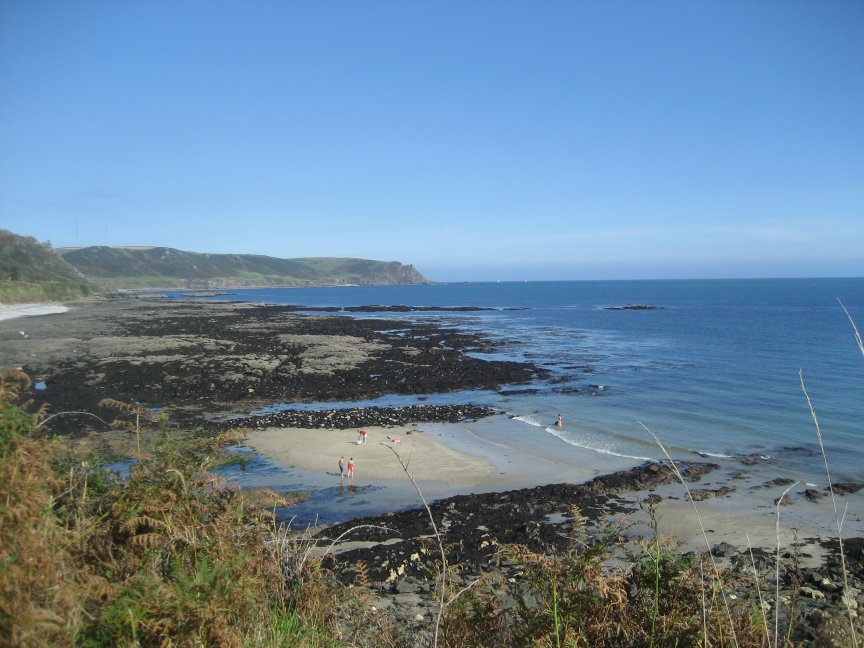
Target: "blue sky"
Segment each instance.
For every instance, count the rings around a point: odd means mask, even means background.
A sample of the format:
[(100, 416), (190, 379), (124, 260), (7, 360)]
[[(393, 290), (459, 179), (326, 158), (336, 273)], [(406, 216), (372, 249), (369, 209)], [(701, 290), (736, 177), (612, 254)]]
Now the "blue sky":
[(594, 2), (422, 1), (90, 1), (4, 0), (0, 5), (0, 228), (61, 245), (159, 245), (201, 252), (256, 253), (283, 257), (344, 256), (403, 261), (435, 280), (827, 276), (864, 276), (864, 3), (855, 1)]

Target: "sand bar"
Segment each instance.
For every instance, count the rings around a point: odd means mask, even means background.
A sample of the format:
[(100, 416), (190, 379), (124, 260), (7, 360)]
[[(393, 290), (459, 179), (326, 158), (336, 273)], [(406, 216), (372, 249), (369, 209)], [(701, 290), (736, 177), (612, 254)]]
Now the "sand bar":
[(267, 428), (253, 431), (244, 444), (257, 452), (281, 464), (314, 471), (338, 475), (338, 459), (344, 456), (346, 463), (353, 456), (355, 463), (355, 480), (406, 480), (399, 458), (407, 464), (410, 475), (419, 481), (470, 484), (481, 484), (493, 470), (493, 465), (482, 458), (457, 451), (417, 427), (400, 427), (366, 427), (367, 443), (357, 446), (358, 430), (305, 429), (301, 428)]
[(0, 320), (14, 319), (21, 317), (61, 313), (68, 311), (68, 307), (61, 304), (20, 304), (8, 305), (0, 304)]

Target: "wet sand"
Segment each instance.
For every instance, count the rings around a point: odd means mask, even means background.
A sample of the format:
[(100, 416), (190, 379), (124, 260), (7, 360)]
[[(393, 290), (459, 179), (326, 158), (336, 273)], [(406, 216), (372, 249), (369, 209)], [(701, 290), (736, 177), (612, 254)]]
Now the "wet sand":
[[(490, 343), (453, 331), (442, 332), (432, 326), (416, 326), (419, 342), (408, 348), (406, 338), (389, 334), (390, 323), (329, 316), (299, 316), (287, 308), (235, 303), (167, 302), (131, 297), (103, 296), (69, 306), (68, 312), (55, 312), (65, 306), (47, 304), (7, 307), (5, 312), (50, 308), (52, 313), (0, 321), (0, 369), (21, 366), (48, 387), (25, 396), (50, 403), (53, 411), (94, 410), (99, 399), (109, 397), (169, 408), (174, 416), (185, 406), (199, 412), (251, 412), (269, 403), (321, 399), (325, 394), (351, 400), (419, 385), (434, 392), (483, 387), (530, 377), (536, 368), (512, 363), (468, 362), (460, 350)], [(352, 445), (357, 429), (296, 429), (296, 425), (255, 432), (248, 445), (281, 465), (301, 467), (311, 482), (339, 484), (336, 466), (339, 456), (356, 456), (356, 482), (376, 490), (376, 504), (401, 509), (418, 501), (395, 455), (384, 445), (388, 436), (401, 438), (402, 444), (390, 444), (409, 464), (409, 471), (430, 498), (524, 488), (545, 484), (576, 484), (637, 465), (642, 460), (589, 453), (560, 441), (540, 427), (526, 426), (501, 414), (457, 423), (420, 423), (371, 428), (367, 446)], [(775, 544), (775, 500), (784, 489), (732, 478), (740, 463), (716, 472), (705, 487), (731, 486), (730, 493), (699, 502), (710, 540), (746, 545), (746, 530), (755, 546)], [(830, 500), (812, 503), (803, 496), (803, 483), (789, 493), (790, 506), (782, 508), (782, 530), (800, 528), (803, 534), (833, 535), (835, 524)], [(691, 546), (705, 544), (694, 513), (680, 485), (673, 484), (655, 493), (663, 497), (661, 532), (675, 534)], [(864, 532), (861, 510), (863, 492), (841, 498), (840, 509), (850, 504), (843, 531), (851, 536)], [(58, 433), (73, 427), (68, 419), (59, 419)], [(346, 360), (346, 347), (363, 350)], [(638, 497), (647, 497), (647, 492), (630, 497), (635, 509)]]
[(338, 473), (338, 458), (343, 456), (346, 464), (352, 456), (356, 465), (354, 476), (355, 480), (407, 480), (403, 462), (412, 477), (417, 481), (477, 484), (482, 483), (493, 470), (492, 464), (480, 457), (464, 453), (449, 447), (436, 438), (415, 427), (406, 426), (397, 428), (367, 427), (367, 443), (357, 445), (358, 430), (348, 430), (285, 428), (269, 428), (253, 431), (244, 443), (251, 449), (281, 464), (324, 473)]
[[(695, 512), (682, 487), (661, 463), (587, 452), (549, 434), (548, 421), (532, 427), (503, 415), (466, 414), (456, 423), (444, 423), (454, 411), (441, 407), (431, 423), (402, 418), (393, 427), (370, 426), (367, 444), (356, 446), (357, 428), (335, 425), (338, 410), (320, 412), (314, 428), (262, 424), (245, 443), (257, 455), (250, 470), (235, 469), (229, 484), (309, 491), (310, 524), (334, 523), (322, 532), (334, 537), (354, 525), (357, 545), (342, 555), (347, 568), (361, 560), (372, 567), (374, 578), (388, 578), (382, 565), (396, 564), (408, 547), (419, 547), (430, 532), (427, 516), (398, 459), (405, 461), (444, 531), (451, 562), (469, 569), (484, 569), (494, 562), (497, 543), (522, 544), (550, 554), (568, 550), (575, 510), (595, 524), (625, 519), (630, 535), (651, 537), (651, 517), (643, 507), (653, 500), (657, 532), (677, 536), (686, 550), (700, 550), (726, 542), (745, 550), (748, 543), (772, 553), (777, 545), (777, 499), (786, 483), (759, 481), (739, 463), (690, 463), (690, 487), (704, 492)], [(219, 412), (225, 417), (254, 414), (269, 403), (362, 399), (385, 393), (432, 393), (481, 388), (491, 389), (539, 375), (536, 366), (470, 360), (460, 350), (488, 343), (456, 332), (416, 325), (413, 345), (388, 332), (389, 322), (296, 315), (286, 308), (241, 304), (160, 303), (126, 298), (72, 306), (70, 312), (0, 321), (0, 368), (23, 366), (43, 387), (25, 396), (48, 401), (57, 409), (88, 410), (103, 396), (169, 407), (174, 417), (181, 407), (210, 417), (187, 419), (196, 425)], [(795, 537), (832, 537), (836, 521), (829, 498), (811, 502), (804, 489), (823, 491), (825, 485), (799, 484), (789, 492), (789, 506), (780, 507), (780, 544), (785, 554)], [(848, 504), (844, 535), (862, 535), (861, 492), (839, 498), (841, 515)], [(339, 477), (338, 457), (356, 459), (354, 479)], [(817, 541), (803, 546), (817, 564)], [(854, 571), (860, 573), (860, 549), (856, 549)], [(55, 432), (79, 429), (64, 422)], [(824, 566), (810, 581), (821, 582)], [(386, 410), (374, 416), (393, 417)]]
[[(467, 494), (492, 493), (551, 484), (578, 484), (625, 468), (611, 463), (602, 467), (565, 444), (555, 445), (555, 439), (539, 437), (495, 444), (470, 431), (484, 426), (497, 427), (499, 440), (507, 440), (505, 416), (457, 424), (419, 424), (394, 427), (367, 427), (368, 443), (357, 446), (357, 430), (270, 428), (252, 431), (244, 445), (286, 468), (293, 467), (316, 473), (338, 485), (338, 457), (355, 459), (356, 469), (352, 485), (374, 487), (381, 510), (400, 510), (420, 503), (398, 459), (406, 463), (410, 474), (430, 501)], [(765, 484), (749, 478), (733, 478), (719, 466), (702, 479), (689, 485), (690, 490), (728, 488), (730, 492), (691, 503), (679, 481), (643, 488), (635, 486), (620, 496), (620, 503), (628, 510), (609, 519), (625, 524), (632, 536), (651, 536), (652, 522), (646, 503), (653, 499), (654, 521), (659, 534), (676, 537), (685, 551), (701, 551), (723, 542), (739, 547), (791, 547), (793, 542), (817, 536), (831, 536), (836, 522), (828, 499), (813, 503), (800, 496), (800, 485), (790, 490), (783, 499), (788, 503), (780, 507), (779, 540), (776, 499), (786, 490), (786, 485)], [(846, 533), (859, 536), (863, 530), (859, 516), (850, 516), (846, 521)], [(843, 496), (842, 503), (857, 507), (862, 495)], [(810, 552), (820, 556), (817, 545), (810, 543)], [(350, 506), (343, 513), (351, 517)]]

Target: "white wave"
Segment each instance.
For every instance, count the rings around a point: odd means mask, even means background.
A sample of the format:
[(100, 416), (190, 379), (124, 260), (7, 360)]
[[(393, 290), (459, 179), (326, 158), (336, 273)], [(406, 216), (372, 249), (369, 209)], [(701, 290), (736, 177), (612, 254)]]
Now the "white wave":
[(691, 450), (693, 453), (703, 457), (726, 458), (733, 458), (733, 456), (725, 453), (717, 453), (709, 452), (705, 451)]
[(654, 458), (630, 455), (613, 451), (609, 449), (587, 445), (563, 436), (556, 430), (552, 428), (546, 427), (545, 431), (567, 443), (574, 446), (591, 451), (604, 454), (629, 459), (644, 461), (655, 461)]
[(470, 436), (479, 441), (505, 449), (510, 450), (516, 450), (512, 446), (480, 436), (475, 433), (467, 427), (463, 425), (459, 425), (460, 429)]
[(543, 427), (544, 423), (529, 415), (522, 416), (513, 416), (512, 419), (522, 422), (535, 427)]

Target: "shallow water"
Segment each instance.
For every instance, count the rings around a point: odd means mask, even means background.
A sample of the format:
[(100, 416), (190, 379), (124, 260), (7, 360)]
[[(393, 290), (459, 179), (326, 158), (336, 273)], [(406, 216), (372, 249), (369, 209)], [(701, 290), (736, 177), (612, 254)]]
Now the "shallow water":
[[(347, 313), (343, 316), (384, 319), (398, 322), (421, 320), (477, 331), (500, 342), (491, 359), (529, 360), (551, 371), (556, 380), (538, 385), (539, 393), (503, 395), (484, 391), (429, 396), (427, 402), (466, 402), (493, 405), (514, 418), (496, 417), (494, 422), (477, 422), (472, 432), (492, 439), (510, 434), (541, 439), (548, 455), (560, 454), (564, 445), (603, 470), (633, 465), (645, 458), (660, 458), (663, 454), (642, 423), (656, 434), (675, 458), (694, 459), (697, 452), (739, 468), (824, 485), (824, 464), (813, 422), (798, 377), (802, 370), (821, 428), (834, 480), (860, 480), (864, 474), (864, 448), (861, 422), (864, 418), (864, 359), (856, 346), (852, 327), (838, 302), (840, 298), (859, 323), (864, 323), (864, 279), (621, 281), (442, 284), (427, 286), (401, 286), (244, 290), (215, 298), (312, 306), (405, 305), (424, 306), (481, 306), (495, 310), (471, 312)], [(417, 402), (416, 397), (390, 396), (363, 404), (405, 405)], [(746, 469), (737, 458), (755, 454), (768, 458)], [(629, 304), (652, 304), (657, 310), (606, 310)], [(563, 428), (553, 426), (557, 413), (564, 417)]]

